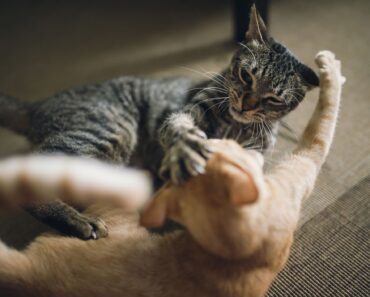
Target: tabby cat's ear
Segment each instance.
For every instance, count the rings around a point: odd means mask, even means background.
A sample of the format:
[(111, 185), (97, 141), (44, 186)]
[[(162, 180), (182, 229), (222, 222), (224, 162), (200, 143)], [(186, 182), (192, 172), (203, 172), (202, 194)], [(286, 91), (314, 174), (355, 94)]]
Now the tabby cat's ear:
[(307, 86), (309, 90), (319, 86), (319, 79), (316, 73), (309, 67), (303, 64), (299, 64), (298, 68), (297, 66), (297, 71), (299, 75), (302, 79), (303, 83)]
[(251, 8), (250, 17), (249, 27), (247, 32), (246, 33), (246, 40), (247, 44), (249, 42), (256, 41), (263, 44), (268, 43), (269, 39), (269, 35), (268, 34), (267, 29), (261, 17), (257, 11), (257, 10), (254, 3)]

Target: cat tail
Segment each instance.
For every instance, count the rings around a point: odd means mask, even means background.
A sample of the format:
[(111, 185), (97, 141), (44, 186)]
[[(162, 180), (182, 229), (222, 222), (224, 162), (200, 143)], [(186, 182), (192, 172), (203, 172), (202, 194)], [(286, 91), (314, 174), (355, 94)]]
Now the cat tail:
[(111, 203), (127, 211), (137, 210), (145, 204), (152, 193), (151, 180), (148, 174), (143, 171), (115, 166), (95, 160), (64, 156), (40, 156), (34, 155), (25, 157), (13, 157), (0, 162), (0, 208), (8, 208), (20, 206), (24, 207), (30, 204), (45, 202), (55, 197), (73, 206), (85, 208), (94, 203)]
[(30, 125), (30, 103), (20, 101), (16, 98), (0, 93), (0, 126), (11, 130), (19, 134), (27, 135)]

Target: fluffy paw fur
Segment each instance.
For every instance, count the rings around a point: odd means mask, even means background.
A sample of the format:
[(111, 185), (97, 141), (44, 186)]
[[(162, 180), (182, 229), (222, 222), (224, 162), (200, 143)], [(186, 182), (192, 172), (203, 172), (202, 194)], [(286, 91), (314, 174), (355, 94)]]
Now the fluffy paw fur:
[(320, 84), (322, 89), (332, 87), (339, 87), (347, 80), (341, 74), (341, 61), (337, 60), (335, 56), (332, 52), (328, 51), (320, 51), (316, 56), (315, 61), (319, 68), (320, 78)]
[(173, 183), (179, 184), (187, 180), (190, 176), (194, 176), (205, 173), (206, 162), (212, 152), (211, 148), (207, 143), (206, 136), (204, 132), (198, 129), (191, 129), (174, 140), (172, 145), (167, 152), (162, 162), (162, 165), (160, 169), (160, 175), (164, 178), (170, 178)]

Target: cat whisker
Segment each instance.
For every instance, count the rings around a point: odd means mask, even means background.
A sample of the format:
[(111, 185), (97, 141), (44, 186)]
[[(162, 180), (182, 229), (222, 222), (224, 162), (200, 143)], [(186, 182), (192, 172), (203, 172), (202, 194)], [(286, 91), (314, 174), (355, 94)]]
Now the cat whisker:
[(250, 144), (253, 142), (250, 142), (246, 143), (242, 143), (241, 145), (242, 147), (247, 149), (250, 150), (259, 150), (260, 148), (260, 146), (258, 145), (254, 145), (250, 146)]
[(219, 100), (227, 100), (228, 97), (217, 97), (213, 98), (210, 98), (199, 100), (199, 102), (197, 102), (191, 107), (190, 111), (191, 113), (194, 109), (195, 108), (200, 105), (200, 104), (214, 101)]
[(301, 100), (298, 100), (295, 96), (291, 95), (291, 98), (297, 102), (299, 105), (300, 101)]
[(303, 96), (303, 94), (299, 92), (293, 91), (292, 91), (288, 90), (290, 91), (286, 91), (285, 90), (284, 95), (288, 95), (292, 94), (298, 96)]
[(206, 77), (207, 78), (211, 80), (219, 86), (223, 88), (225, 87), (224, 83), (214, 77), (213, 77), (207, 73), (206, 73), (199, 71), (198, 70), (183, 66), (182, 68), (187, 69), (185, 70), (192, 71), (194, 73), (196, 73)]
[(255, 132), (256, 128), (256, 125), (253, 121), (252, 126), (252, 130), (253, 128), (252, 133), (252, 139), (255, 143), (255, 136), (256, 130)]
[(304, 93), (301, 89), (297, 88), (287, 88), (289, 89), (285, 89), (283, 93), (287, 93), (292, 92), (303, 95)]
[(223, 88), (217, 87), (208, 87), (204, 88), (192, 88), (187, 90), (187, 92), (193, 91), (197, 91), (198, 90), (197, 94), (202, 92), (203, 91), (216, 91), (222, 93), (227, 94), (227, 90)]
[[(268, 122), (263, 123), (263, 125), (264, 125), (267, 136), (268, 137), (273, 137), (273, 132), (272, 132), (270, 124), (271, 122), (268, 121)], [(272, 142), (271, 151), (271, 156), (275, 145), (275, 144), (276, 143)], [(271, 144), (271, 141), (270, 142)]]
[(259, 123), (255, 122), (256, 132), (256, 141), (261, 140), (262, 142), (262, 146), (260, 147), (263, 147), (263, 140), (260, 138), (261, 134)]
[[(223, 99), (222, 101), (214, 104), (210, 106), (205, 110), (201, 116), (201, 118), (203, 118), (207, 112), (215, 107), (220, 105), (221, 104), (225, 103), (225, 99), (228, 99), (228, 97), (220, 97), (221, 99), (219, 100)], [(217, 99), (219, 99), (218, 97)]]
[(263, 123), (263, 126), (266, 133), (268, 137), (272, 135), (272, 132), (267, 124), (268, 123)]
[(212, 71), (207, 71), (206, 69), (202, 68), (205, 72), (206, 71), (205, 73), (212, 75), (212, 77), (216, 79), (220, 82), (227, 87), (230, 87), (230, 85), (228, 81), (225, 76), (224, 76), (220, 73), (219, 73)]
[[(284, 95), (291, 95), (290, 96), (291, 98), (297, 101), (298, 105), (300, 102), (300, 100), (296, 97), (300, 97), (303, 98), (303, 96), (302, 92), (297, 92), (293, 90), (295, 89), (288, 89), (284, 91)], [(283, 96), (283, 97), (284, 98), (286, 96)]]
[(229, 98), (226, 103), (225, 101), (225, 104), (223, 108), (222, 110), (221, 108), (221, 112), (225, 112), (228, 108), (229, 106), (228, 101), (229, 103)]
[(231, 128), (231, 126), (229, 126), (226, 130), (222, 138), (223, 139), (224, 139), (229, 135)]
[[(218, 108), (221, 112), (222, 111), (226, 110), (224, 109), (228, 107), (228, 104), (227, 104), (229, 100), (228, 100), (229, 98), (228, 97), (223, 100)], [(221, 110), (221, 106), (223, 109)]]
[(297, 90), (298, 90), (302, 92), (302, 89), (300, 88), (289, 88), (284, 91)]
[(237, 143), (242, 133), (242, 130), (239, 130), (237, 135), (235, 139), (235, 140)]
[(204, 72), (209, 77), (214, 81), (217, 81), (219, 83), (224, 87), (230, 88), (231, 86), (229, 82), (228, 81), (225, 76), (224, 76), (220, 73), (212, 71), (208, 71), (208, 70), (202, 67), (200, 67)]

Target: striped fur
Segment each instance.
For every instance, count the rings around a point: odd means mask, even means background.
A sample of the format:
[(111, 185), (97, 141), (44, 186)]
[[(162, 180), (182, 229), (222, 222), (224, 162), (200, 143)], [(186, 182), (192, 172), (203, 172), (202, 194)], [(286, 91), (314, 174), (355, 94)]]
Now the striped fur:
[(99, 297), (103, 296), (200, 297), (220, 297), (263, 296), (273, 280), (287, 260), (299, 214), (301, 201), (311, 192), (322, 164), (325, 160), (333, 138), (339, 108), (342, 79), (339, 63), (331, 52), (320, 52), (315, 60), (320, 70), (321, 87), (319, 103), (298, 147), (288, 158), (283, 160), (268, 175), (262, 172), (262, 155), (254, 151), (245, 151), (232, 140), (212, 141), (217, 149), (207, 164), (207, 172), (182, 185), (171, 185), (164, 187), (142, 215), (141, 223), (152, 226), (160, 224), (167, 215), (184, 224), (187, 230), (161, 236), (154, 236), (138, 225), (137, 213), (123, 213), (118, 209), (90, 208), (88, 212), (105, 220), (110, 230), (110, 236), (102, 240), (85, 242), (77, 239), (54, 235), (39, 236), (26, 250), (21, 252), (0, 244), (0, 296), (44, 296)]

